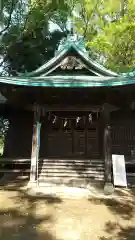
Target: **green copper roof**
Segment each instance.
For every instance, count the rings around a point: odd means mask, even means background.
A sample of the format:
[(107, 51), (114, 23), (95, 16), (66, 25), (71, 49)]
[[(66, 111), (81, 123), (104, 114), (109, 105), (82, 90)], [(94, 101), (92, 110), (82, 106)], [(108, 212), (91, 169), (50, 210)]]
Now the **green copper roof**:
[[(57, 51), (55, 52), (55, 56), (49, 61), (34, 71), (29, 73), (23, 74), (18, 75), (20, 76), (14, 77), (0, 77), (0, 84), (6, 84), (22, 86), (41, 87), (110, 87), (130, 85), (135, 84), (135, 71), (128, 73), (123, 73), (119, 75), (107, 69), (95, 62), (88, 56), (83, 39), (77, 39), (73, 37), (69, 37), (66, 39), (62, 40)], [(63, 60), (68, 56), (70, 56), (70, 52), (75, 52), (76, 57), (78, 57), (86, 68), (90, 71), (90, 75), (81, 75), (79, 76), (74, 74), (68, 76), (58, 75), (52, 75), (54, 70), (59, 67)], [(92, 71), (96, 76), (90, 76)], [(51, 77), (50, 75), (51, 72)]]
[(65, 48), (69, 48), (73, 44), (79, 49), (88, 57), (89, 55), (87, 49), (86, 51), (85, 43), (83, 38), (79, 38), (78, 40), (78, 37), (74, 36), (68, 36), (67, 38), (63, 38), (60, 42), (58, 49), (57, 51), (56, 49), (55, 55), (58, 55), (59, 53), (59, 51), (61, 51)]
[(67, 39), (63, 39), (60, 44), (57, 51), (55, 52), (55, 56), (49, 61), (34, 71), (20, 76), (28, 77), (44, 76), (46, 76), (52, 72), (58, 67), (59, 67), (62, 61), (69, 55), (71, 51), (74, 51), (77, 55), (78, 57), (83, 63), (86, 67), (88, 69), (93, 72), (98, 76), (117, 76), (119, 75), (107, 69), (95, 62), (90, 58), (89, 59), (88, 54), (85, 48), (85, 45), (83, 39), (76, 39), (73, 37), (68, 37)]
[(135, 77), (126, 77), (122, 76), (114, 77), (101, 77), (77, 76), (48, 76), (44, 77), (31, 77), (27, 78), (15, 77), (12, 78), (8, 77), (2, 77), (0, 78), (0, 82), (4, 84), (9, 84), (21, 86), (38, 87), (109, 87), (122, 86), (135, 84)]

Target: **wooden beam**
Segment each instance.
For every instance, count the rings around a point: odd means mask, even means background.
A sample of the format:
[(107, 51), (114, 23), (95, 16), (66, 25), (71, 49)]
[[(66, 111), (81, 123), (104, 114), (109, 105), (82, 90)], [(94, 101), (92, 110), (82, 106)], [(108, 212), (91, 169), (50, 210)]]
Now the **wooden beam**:
[[(67, 105), (62, 105), (58, 104), (60, 105), (41, 105), (40, 107), (41, 109), (45, 109), (45, 112), (52, 111), (74, 111), (72, 112), (77, 111), (81, 111), (86, 112), (84, 111), (90, 112), (88, 111), (96, 112), (100, 112), (102, 108), (100, 105), (95, 105), (97, 106), (91, 105), (71, 105), (73, 106)], [(33, 111), (33, 107), (34, 106), (30, 105), (26, 108)]]
[(111, 183), (112, 181), (112, 175), (111, 171), (112, 167), (112, 158), (111, 143), (111, 126), (108, 124), (107, 123), (104, 129), (104, 149), (105, 165), (105, 182), (107, 183)]
[(112, 175), (112, 152), (111, 135), (111, 130), (110, 119), (110, 115), (111, 109), (110, 109), (108, 104), (105, 104), (103, 107), (103, 118), (104, 124), (103, 141), (104, 151), (105, 169), (105, 192), (107, 193), (111, 193), (113, 192)]
[(38, 155), (39, 150), (38, 147), (38, 137), (41, 137), (39, 136), (38, 135), (38, 124), (40, 121), (40, 109), (39, 105), (35, 104), (34, 105), (34, 115), (33, 130), (32, 141), (32, 145), (31, 162), (30, 179), (31, 184), (36, 182), (37, 175), (36, 177), (37, 173), (37, 169)]

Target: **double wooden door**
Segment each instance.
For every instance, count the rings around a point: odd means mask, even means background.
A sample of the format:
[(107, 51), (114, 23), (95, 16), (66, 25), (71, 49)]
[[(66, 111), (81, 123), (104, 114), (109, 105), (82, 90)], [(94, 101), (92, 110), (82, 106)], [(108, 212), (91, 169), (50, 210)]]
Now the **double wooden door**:
[(66, 118), (68, 117), (62, 118), (62, 117), (58, 119), (53, 119), (56, 121), (49, 121), (43, 122), (41, 130), (41, 140), (40, 155), (41, 157), (64, 158), (98, 158), (99, 156), (99, 130), (98, 123), (96, 122), (89, 122), (87, 118), (81, 117), (72, 117)]

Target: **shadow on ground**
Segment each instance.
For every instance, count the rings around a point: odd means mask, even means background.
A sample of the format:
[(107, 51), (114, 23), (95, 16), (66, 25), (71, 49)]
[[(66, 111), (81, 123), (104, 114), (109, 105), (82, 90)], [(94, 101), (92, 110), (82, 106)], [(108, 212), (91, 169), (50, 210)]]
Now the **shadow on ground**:
[(101, 240), (134, 240), (135, 238), (135, 227), (125, 227), (125, 228), (118, 224), (112, 222), (108, 222), (107, 224), (106, 222), (106, 229), (105, 229), (108, 234), (112, 236), (106, 237), (105, 236), (98, 238)]
[(135, 212), (134, 211), (134, 207), (135, 201), (133, 200), (128, 201), (124, 200), (122, 201), (118, 199), (105, 199), (101, 198), (103, 199), (92, 198), (91, 200), (90, 198), (90, 202), (94, 203), (94, 204), (98, 205), (102, 204), (109, 208), (110, 211), (114, 214), (118, 215), (122, 218), (126, 220), (128, 220), (132, 219), (132, 216), (133, 218)]
[[(38, 225), (44, 221), (44, 222), (51, 221), (51, 216), (46, 216), (46, 218), (35, 218), (31, 211), (27, 217), (27, 213), (26, 212), (26, 216), (22, 214), (18, 211), (14, 209), (6, 211), (3, 211), (1, 208), (0, 210), (0, 238), (6, 240), (18, 239), (22, 240), (27, 239), (34, 240), (41, 239), (52, 240), (56, 240), (56, 238), (46, 230), (45, 229), (43, 233), (39, 233), (37, 229)], [(8, 218), (8, 221), (6, 221), (6, 218)], [(10, 219), (11, 217), (11, 221)]]
[[(1, 191), (6, 190), (9, 194), (9, 192), (13, 193), (7, 200), (7, 208), (6, 205), (6, 201), (2, 209), (2, 203), (0, 210), (0, 239), (7, 240), (17, 239), (22, 240), (26, 239), (33, 240), (61, 240), (56, 238), (55, 233), (53, 234), (52, 230), (49, 231), (49, 226), (54, 226), (55, 220), (52, 213), (45, 211), (47, 205), (51, 205), (51, 207), (58, 204), (62, 202), (62, 200), (50, 194), (51, 195), (37, 196), (29, 196), (26, 191), (22, 190), (21, 187), (25, 186), (27, 182), (26, 178), (23, 181), (16, 176), (16, 178), (9, 179), (8, 182), (3, 181), (3, 184), (1, 181), (0, 187)], [(37, 202), (41, 203), (43, 211), (41, 209), (40, 215), (34, 214), (37, 207)], [(22, 207), (24, 202), (24, 209)], [(17, 195), (13, 195), (17, 192)], [(55, 210), (56, 205), (53, 209)], [(19, 210), (19, 206), (21, 206)]]
[(22, 176), (20, 174), (16, 173), (13, 174), (13, 173), (9, 174), (5, 174), (0, 180), (0, 189), (11, 190), (17, 190), (21, 188), (19, 187), (23, 187), (27, 185), (29, 180), (29, 176), (28, 175)]
[[(26, 190), (23, 189), (23, 186), (26, 186), (27, 179), (22, 179), (17, 177), (9, 180), (0, 184), (1, 193), (2, 195), (3, 190), (7, 190), (5, 192), (11, 193), (10, 197), (10, 201), (14, 201), (12, 207), (8, 202), (9, 209), (5, 208), (5, 206), (0, 205), (0, 239), (8, 240), (17, 239), (21, 240), (26, 238), (32, 240), (62, 240), (56, 237), (55, 230), (56, 218), (56, 209), (62, 208), (61, 206), (64, 201), (60, 198), (56, 196), (51, 194), (47, 194), (29, 195)], [(76, 210), (74, 204), (69, 205), (70, 207), (69, 212), (69, 216), (71, 219), (71, 211), (80, 211), (83, 207), (83, 211), (76, 213), (75, 217), (81, 221), (84, 215), (86, 221), (84, 224), (80, 222), (80, 229), (83, 225), (83, 227), (89, 223), (86, 227), (88, 234), (99, 229), (99, 225), (103, 222), (102, 229), (102, 233), (100, 232), (98, 236), (99, 240), (135, 240), (135, 189), (126, 190), (124, 195), (120, 189), (116, 190), (117, 194), (117, 198), (96, 198), (92, 197), (88, 199), (84, 200), (80, 200), (79, 205), (76, 206)], [(113, 218), (108, 219), (103, 219), (104, 216), (99, 216), (98, 208), (100, 212), (100, 205), (102, 210), (101, 210), (104, 215), (104, 211), (108, 210), (110, 214), (105, 215), (108, 216), (113, 216)], [(96, 240), (90, 236), (89, 238), (80, 238), (80, 240), (87, 239), (91, 239)], [(66, 223), (62, 222), (62, 224), (69, 224), (69, 226), (74, 223), (67, 222)], [(65, 210), (63, 214), (63, 219), (66, 219)], [(37, 205), (40, 209), (40, 214), (38, 214)], [(22, 207), (24, 203), (24, 210), (21, 206), (19, 209), (20, 204)], [(72, 217), (73, 221), (75, 222), (76, 219)], [(17, 193), (15, 197), (13, 193)], [(88, 228), (92, 228), (90, 232)], [(96, 223), (96, 226), (91, 224)], [(69, 207), (66, 204), (65, 207)], [(76, 201), (77, 205), (79, 203)], [(80, 203), (82, 202), (82, 206)], [(66, 225), (67, 229), (68, 225)], [(72, 239), (74, 239), (72, 235)]]
[[(127, 190), (126, 191), (128, 194), (123, 195), (122, 190), (123, 189), (118, 189), (116, 190), (117, 194), (117, 198), (115, 199), (95, 199), (89, 200), (97, 204), (103, 204), (113, 213), (117, 220), (118, 221), (106, 221), (104, 228), (105, 236), (100, 237), (99, 239), (102, 240), (135, 240), (135, 188)], [(108, 237), (106, 237), (106, 235), (107, 233)], [(125, 222), (126, 220), (126, 224), (124, 224)], [(123, 221), (120, 220), (122, 219)]]

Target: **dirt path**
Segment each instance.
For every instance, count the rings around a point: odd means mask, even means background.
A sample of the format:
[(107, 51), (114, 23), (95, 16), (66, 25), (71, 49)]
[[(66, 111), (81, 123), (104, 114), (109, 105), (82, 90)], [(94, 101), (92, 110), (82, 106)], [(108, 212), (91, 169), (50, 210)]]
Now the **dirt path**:
[(111, 240), (115, 239), (118, 240), (127, 239), (131, 240), (135, 239), (135, 197), (133, 192), (130, 192), (130, 200), (125, 197), (122, 201), (110, 199), (88, 199), (84, 198), (80, 199), (62, 199), (50, 195), (34, 197), (28, 196), (25, 190), (22, 190), (22, 186), (27, 183), (23, 180), (17, 180), (6, 183), (1, 186), (0, 193), (0, 239), (7, 240), (17, 239), (40, 240), (98, 240)]

